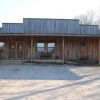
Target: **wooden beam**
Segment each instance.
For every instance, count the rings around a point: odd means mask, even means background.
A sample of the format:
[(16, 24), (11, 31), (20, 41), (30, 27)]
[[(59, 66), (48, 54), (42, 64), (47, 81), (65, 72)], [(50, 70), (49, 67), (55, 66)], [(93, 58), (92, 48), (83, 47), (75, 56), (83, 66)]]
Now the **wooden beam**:
[(33, 37), (31, 37), (31, 62), (33, 59)]
[(62, 43), (62, 62), (64, 65), (64, 53), (65, 51), (64, 48), (65, 50), (64, 45), (64, 38), (63, 36)]
[(100, 37), (99, 40), (99, 44), (98, 51), (98, 55), (99, 65), (100, 63)]

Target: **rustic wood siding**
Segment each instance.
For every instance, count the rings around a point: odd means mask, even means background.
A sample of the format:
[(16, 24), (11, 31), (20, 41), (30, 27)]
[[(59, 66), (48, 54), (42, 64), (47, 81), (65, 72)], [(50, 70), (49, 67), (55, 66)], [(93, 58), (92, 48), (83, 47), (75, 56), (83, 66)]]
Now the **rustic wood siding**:
[(79, 38), (65, 38), (65, 59), (70, 60), (75, 60), (80, 58), (80, 47)]
[(98, 48), (98, 39), (93, 38), (87, 39), (89, 38), (82, 39), (81, 37), (81, 43), (83, 42), (84, 42), (84, 43), (83, 47), (82, 44), (80, 46), (80, 55), (81, 53), (80, 57), (89, 58), (87, 59), (93, 60), (97, 60), (98, 58), (98, 51), (99, 53)]
[[(98, 58), (99, 52), (98, 48), (99, 46), (99, 38), (86, 37), (82, 38), (84, 37), (64, 37), (64, 55), (65, 61), (70, 60), (74, 60), (87, 59), (91, 61), (97, 61), (99, 57)], [(63, 44), (62, 37), (49, 37), (51, 36), (43, 37), (41, 36), (37, 37), (19, 37), (11, 36), (13, 37), (9, 36), (10, 37), (5, 36), (7, 37), (0, 37), (0, 41), (5, 42), (6, 46), (5, 44), (4, 53), (4, 57), (5, 59), (9, 59), (9, 46), (11, 41), (16, 42), (21, 41), (25, 44), (22, 45), (24, 45), (23, 50), (24, 48), (24, 59), (36, 58), (36, 43), (40, 41), (50, 42), (54, 42), (56, 43), (55, 50), (55, 59), (62, 59), (63, 52), (62, 47), (63, 49)], [(33, 43), (32, 48), (33, 46), (32, 50), (33, 50), (31, 54), (31, 38), (33, 38)]]
[(85, 59), (94, 60), (98, 60), (98, 37), (97, 39), (95, 38), (65, 38), (65, 59), (70, 60), (74, 60)]

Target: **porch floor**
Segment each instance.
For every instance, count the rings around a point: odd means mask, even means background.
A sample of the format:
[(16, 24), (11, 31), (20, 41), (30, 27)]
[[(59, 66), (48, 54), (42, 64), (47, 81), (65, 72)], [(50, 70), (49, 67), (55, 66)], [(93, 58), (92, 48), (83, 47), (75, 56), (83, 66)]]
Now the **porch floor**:
[(32, 60), (0, 60), (0, 64), (15, 64), (28, 63), (32, 63), (30, 62), (37, 63), (63, 63), (63, 60), (61, 59), (34, 59)]

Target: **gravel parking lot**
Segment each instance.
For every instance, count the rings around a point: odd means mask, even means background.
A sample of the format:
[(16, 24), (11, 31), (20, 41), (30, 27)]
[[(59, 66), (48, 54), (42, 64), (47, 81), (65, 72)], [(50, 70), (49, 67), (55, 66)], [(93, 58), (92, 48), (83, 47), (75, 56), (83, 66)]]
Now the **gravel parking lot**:
[(62, 65), (44, 64), (24, 64), (20, 65), (0, 65), (0, 100), (100, 100), (100, 67), (90, 66), (82, 66), (66, 65)]

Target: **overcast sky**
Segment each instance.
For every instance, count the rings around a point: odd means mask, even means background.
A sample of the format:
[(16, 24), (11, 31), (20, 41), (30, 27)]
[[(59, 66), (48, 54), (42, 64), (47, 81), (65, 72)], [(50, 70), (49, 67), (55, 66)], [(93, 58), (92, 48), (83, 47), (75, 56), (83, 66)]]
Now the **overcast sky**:
[(70, 19), (81, 14), (85, 14), (88, 11), (92, 10), (96, 12), (100, 10), (100, 0), (0, 0), (0, 27), (2, 22), (22, 22), (22, 18), (28, 18), (26, 17), (31, 18), (66, 18)]

